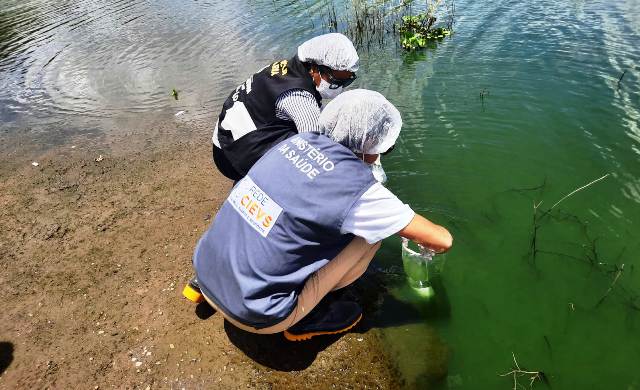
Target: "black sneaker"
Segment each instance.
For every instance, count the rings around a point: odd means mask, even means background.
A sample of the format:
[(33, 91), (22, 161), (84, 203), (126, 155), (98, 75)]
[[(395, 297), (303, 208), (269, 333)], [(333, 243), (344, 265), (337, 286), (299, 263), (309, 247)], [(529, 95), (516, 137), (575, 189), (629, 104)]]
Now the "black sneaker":
[(284, 331), (284, 335), (287, 340), (294, 341), (298, 341), (307, 340), (315, 336), (344, 333), (353, 328), (362, 319), (362, 310), (358, 304), (354, 302), (343, 300), (322, 300), (311, 312), (300, 321), (288, 329)]

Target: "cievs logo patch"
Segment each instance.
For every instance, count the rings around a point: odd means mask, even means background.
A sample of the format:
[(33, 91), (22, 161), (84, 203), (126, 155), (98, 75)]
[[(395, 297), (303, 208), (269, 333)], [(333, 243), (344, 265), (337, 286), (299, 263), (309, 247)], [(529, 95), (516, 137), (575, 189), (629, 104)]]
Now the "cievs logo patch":
[(235, 186), (228, 199), (233, 208), (237, 211), (250, 226), (264, 237), (267, 236), (283, 209), (267, 194), (255, 184), (248, 175)]

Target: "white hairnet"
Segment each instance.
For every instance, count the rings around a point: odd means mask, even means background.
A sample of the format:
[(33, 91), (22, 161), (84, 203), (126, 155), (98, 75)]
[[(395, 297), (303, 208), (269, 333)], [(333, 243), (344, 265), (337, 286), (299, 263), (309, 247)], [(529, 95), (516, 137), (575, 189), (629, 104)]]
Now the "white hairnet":
[(399, 112), (384, 96), (377, 92), (363, 89), (357, 89), (344, 92), (327, 104), (319, 118), (319, 127), (322, 133), (353, 151), (368, 154), (376, 154), (386, 152), (395, 144), (401, 130), (402, 120)]
[(323, 65), (335, 70), (357, 72), (359, 65), (359, 57), (353, 44), (345, 35), (338, 33), (330, 33), (315, 37), (302, 43), (298, 48), (298, 58), (303, 62), (312, 62), (319, 65)]

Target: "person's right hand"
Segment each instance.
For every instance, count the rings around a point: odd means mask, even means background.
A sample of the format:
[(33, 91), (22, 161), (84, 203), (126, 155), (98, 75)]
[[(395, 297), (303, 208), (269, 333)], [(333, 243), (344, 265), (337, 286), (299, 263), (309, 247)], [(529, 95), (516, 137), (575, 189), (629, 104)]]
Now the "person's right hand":
[(435, 224), (427, 219), (418, 214), (416, 214), (409, 224), (397, 233), (401, 236), (409, 239), (417, 243), (433, 250), (437, 253), (444, 253), (450, 249), (452, 245), (453, 239), (448, 230), (442, 226)]

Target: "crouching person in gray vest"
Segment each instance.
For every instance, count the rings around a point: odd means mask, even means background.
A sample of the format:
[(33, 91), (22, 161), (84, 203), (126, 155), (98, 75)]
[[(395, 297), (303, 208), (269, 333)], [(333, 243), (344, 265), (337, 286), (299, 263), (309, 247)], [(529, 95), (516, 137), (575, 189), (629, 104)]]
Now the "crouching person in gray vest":
[(210, 227), (197, 244), (193, 258), (197, 282), (204, 298), (232, 324), (246, 331), (263, 334), (282, 332), (288, 340), (303, 340), (317, 335), (341, 333), (353, 327), (362, 318), (362, 311), (358, 304), (331, 293), (352, 283), (364, 273), (383, 239), (397, 233), (440, 252), (448, 250), (452, 244), (452, 238), (448, 231), (415, 213), (388, 190), (375, 180), (369, 166), (380, 154), (392, 148), (400, 132), (401, 118), (398, 110), (379, 93), (365, 90), (353, 90), (342, 94), (328, 104), (318, 120), (322, 133), (300, 133), (281, 142), (267, 152), (235, 186)]

